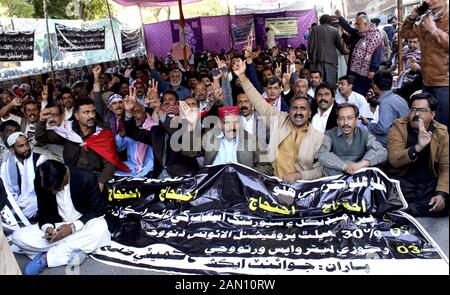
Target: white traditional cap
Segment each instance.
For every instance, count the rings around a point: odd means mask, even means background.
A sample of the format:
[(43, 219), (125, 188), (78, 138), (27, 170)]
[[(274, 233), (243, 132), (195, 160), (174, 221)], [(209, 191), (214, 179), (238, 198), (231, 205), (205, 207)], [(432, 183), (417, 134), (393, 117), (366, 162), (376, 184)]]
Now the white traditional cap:
[(26, 138), (26, 135), (22, 132), (15, 132), (11, 134), (7, 139), (7, 143), (9, 147), (12, 147), (16, 142), (17, 138), (21, 136), (25, 136)]

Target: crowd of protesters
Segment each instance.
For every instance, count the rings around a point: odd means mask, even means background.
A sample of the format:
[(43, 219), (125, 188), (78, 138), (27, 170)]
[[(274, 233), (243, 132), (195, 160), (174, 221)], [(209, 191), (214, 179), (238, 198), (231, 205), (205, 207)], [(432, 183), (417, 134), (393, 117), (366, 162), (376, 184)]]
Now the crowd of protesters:
[[(448, 98), (448, 8), (445, 0), (428, 1), (431, 8), (420, 16), (416, 8), (401, 24), (393, 16), (385, 28), (378, 28), (380, 21), (360, 12), (352, 26), (337, 10), (335, 15), (323, 15), (306, 37), (308, 46), (253, 48), (251, 37), (243, 50), (205, 51), (190, 62), (176, 61), (169, 55), (158, 58), (150, 53), (128, 65), (106, 69), (98, 65), (65, 81), (61, 79), (31, 86), (26, 84), (1, 89), (0, 161), (2, 181), (6, 192), (32, 225), (16, 230), (12, 236), (13, 243), (35, 258), (25, 269), (25, 273), (36, 274), (44, 268), (67, 264), (109, 242), (108, 228), (102, 218), (105, 184), (114, 177), (131, 176), (162, 179), (193, 174), (206, 165), (239, 163), (288, 183), (344, 173), (353, 174), (364, 167), (378, 167), (391, 177), (399, 180), (410, 213), (415, 216), (439, 216), (448, 214), (449, 173)], [(402, 42), (403, 69), (398, 66), (398, 42)], [(41, 237), (44, 232), (49, 242)]]

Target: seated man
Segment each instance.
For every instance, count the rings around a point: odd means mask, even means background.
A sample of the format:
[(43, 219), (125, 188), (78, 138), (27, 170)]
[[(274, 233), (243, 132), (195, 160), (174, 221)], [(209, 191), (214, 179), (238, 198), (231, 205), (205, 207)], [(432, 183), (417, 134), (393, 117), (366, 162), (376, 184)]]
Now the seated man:
[(7, 141), (7, 139), (11, 134), (19, 131), (20, 130), (20, 126), (16, 121), (12, 120), (8, 120), (3, 122), (0, 124), (0, 168), (4, 161), (6, 161), (9, 156), (10, 150), (9, 152), (9, 147), (6, 145)]
[[(127, 161), (123, 163), (132, 171), (128, 172), (116, 170), (115, 175), (124, 176), (145, 177), (152, 172), (154, 164), (153, 153), (152, 147), (146, 144), (134, 140), (124, 134), (117, 134), (115, 137), (116, 147), (119, 152), (126, 150), (127, 152)], [(159, 124), (153, 121), (150, 115), (145, 110), (144, 104), (136, 103), (134, 107), (133, 114), (136, 125), (138, 128), (149, 131), (153, 126)]]
[[(8, 199), (10, 204), (18, 216), (22, 219), (21, 213), (28, 219), (35, 217), (37, 210), (37, 206), (36, 195), (33, 182), (35, 177), (35, 168), (46, 160), (45, 156), (33, 152), (27, 136), (21, 132), (16, 132), (8, 136), (7, 143), (11, 151), (9, 158), (2, 165), (0, 174), (5, 186), (7, 192), (12, 198)], [(20, 210), (21, 212), (16, 212)]]
[(80, 99), (75, 102), (73, 112), (74, 118), (61, 126), (47, 128), (47, 120), (51, 117), (50, 113), (46, 113), (41, 116), (36, 129), (36, 138), (38, 142), (64, 145), (63, 156), (65, 164), (85, 168), (99, 173), (98, 182), (101, 191), (103, 191), (104, 185), (113, 177), (115, 170), (115, 166), (119, 169), (129, 172), (129, 168), (121, 163), (115, 147), (114, 136), (110, 130), (101, 128), (95, 120), (96, 112), (96, 108), (93, 101), (89, 99)]
[(449, 174), (449, 138), (446, 126), (441, 124), (434, 120), (437, 106), (436, 99), (425, 92), (411, 97), (411, 108), (408, 116), (396, 120), (388, 132), (388, 146), (389, 162), (394, 168), (393, 173), (400, 181), (401, 188), (408, 205), (408, 211), (415, 216), (436, 216), (448, 214)]
[(361, 117), (362, 123), (367, 126), (367, 128), (371, 134), (375, 135), (377, 139), (383, 146), (387, 146), (387, 135), (390, 127), (396, 119), (403, 117), (408, 114), (408, 106), (406, 101), (401, 97), (393, 93), (392, 89), (392, 76), (390, 72), (380, 71), (374, 75), (373, 82), (373, 87), (374, 93), (378, 96), (379, 106), (379, 118), (377, 123), (373, 123), (364, 117)]
[(34, 184), (36, 190), (38, 209), (38, 223), (15, 231), (12, 238), (13, 243), (29, 255), (37, 255), (25, 266), (24, 273), (28, 275), (36, 275), (47, 267), (55, 267), (68, 264), (77, 265), (81, 264), (89, 253), (110, 243), (110, 233), (106, 222), (103, 216), (105, 201), (101, 196), (96, 175), (88, 170), (76, 167), (67, 167), (63, 164), (54, 160), (49, 160), (37, 168)]
[(311, 123), (315, 129), (323, 133), (327, 130), (329, 130), (337, 126), (337, 114), (336, 109), (337, 105), (335, 102), (335, 90), (333, 86), (329, 84), (323, 83), (316, 87), (315, 95), (315, 99), (312, 105), (312, 118)]
[(272, 161), (272, 166), (274, 170), (274, 175), (280, 178), (285, 182), (292, 183), (300, 179), (312, 180), (322, 177), (322, 169), (321, 164), (315, 161), (319, 149), (325, 136), (311, 126), (308, 121), (311, 116), (311, 109), (308, 98), (305, 96), (294, 97), (290, 102), (289, 113), (278, 111), (269, 104), (267, 104), (261, 95), (254, 87), (245, 75), (246, 65), (239, 59), (235, 64), (233, 69), (235, 73), (241, 81), (242, 86), (250, 101), (258, 113), (266, 118), (267, 124), (270, 128), (270, 140), (268, 152), (268, 160)]
[[(213, 165), (231, 163), (239, 163), (248, 167), (253, 168), (259, 172), (268, 175), (272, 175), (272, 169), (269, 163), (260, 162), (257, 146), (256, 136), (247, 132), (246, 130), (240, 127), (240, 108), (236, 106), (219, 107), (219, 113), (221, 133), (217, 132), (211, 131), (204, 134), (202, 139), (193, 137), (197, 142), (199, 147), (200, 141), (204, 143), (204, 165)], [(181, 108), (184, 114), (182, 116), (188, 118), (189, 126), (191, 130), (196, 126), (199, 115), (191, 116), (187, 114), (195, 111), (182, 102), (180, 102)], [(183, 144), (183, 154), (191, 157), (195, 157), (199, 154), (194, 149), (186, 148)]]
[(324, 175), (329, 176), (342, 174), (344, 172), (353, 174), (361, 168), (374, 166), (387, 161), (387, 150), (376, 140), (375, 136), (370, 134), (367, 130), (357, 127), (357, 119), (359, 115), (359, 111), (356, 105), (344, 103), (337, 106), (337, 119), (338, 127), (326, 131), (324, 141), (319, 151), (319, 162), (324, 166)]

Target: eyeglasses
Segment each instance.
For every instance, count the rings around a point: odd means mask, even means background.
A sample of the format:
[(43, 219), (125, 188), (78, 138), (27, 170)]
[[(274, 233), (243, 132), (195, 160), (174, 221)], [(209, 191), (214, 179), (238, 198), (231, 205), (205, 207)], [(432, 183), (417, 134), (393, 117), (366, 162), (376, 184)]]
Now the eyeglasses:
[(414, 113), (419, 112), (420, 114), (424, 114), (432, 110), (425, 108), (410, 108), (409, 112), (412, 114), (416, 114)]

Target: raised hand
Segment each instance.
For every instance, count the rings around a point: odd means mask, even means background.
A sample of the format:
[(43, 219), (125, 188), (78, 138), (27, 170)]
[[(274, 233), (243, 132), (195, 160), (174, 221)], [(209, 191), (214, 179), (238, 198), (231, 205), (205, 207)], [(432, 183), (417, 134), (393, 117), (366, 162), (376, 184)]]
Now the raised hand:
[(291, 64), (295, 64), (296, 58), (295, 50), (293, 49), (289, 49), (288, 58), (288, 59), (290, 63)]
[(217, 56), (214, 57), (216, 58), (214, 58), (217, 64), (218, 68), (218, 69), (225, 68), (223, 67), (227, 68), (227, 64), (226, 61), (219, 60), (221, 59)]
[(418, 152), (422, 151), (428, 144), (430, 144), (432, 138), (432, 134), (431, 132), (426, 130), (424, 126), (423, 121), (420, 117), (419, 119), (419, 125), (418, 144), (417, 143), (416, 148), (418, 145), (419, 149)]
[(155, 58), (154, 54), (150, 53), (148, 55), (148, 64), (150, 68), (150, 69), (154, 69), (155, 67)]
[(180, 101), (179, 106), (180, 104), (180, 117), (184, 119), (188, 122), (188, 131), (192, 131), (194, 126), (195, 126), (199, 118), (199, 114), (198, 109), (194, 109), (189, 106), (188, 104), (183, 101)]
[(152, 79), (151, 83), (148, 88), (146, 96), (144, 100), (144, 102), (146, 105), (150, 105), (152, 100), (157, 99), (159, 102), (159, 95), (158, 86), (158, 82), (154, 79)]
[(214, 103), (217, 105), (222, 105), (223, 100), (224, 98), (224, 94), (222, 88), (221, 89), (220, 84), (215, 84), (213, 85), (214, 97)]
[(247, 38), (247, 42), (244, 48), (244, 56), (247, 58), (253, 58), (251, 57), (252, 53), (252, 46), (253, 38), (252, 40), (251, 36), (250, 34)]
[[(291, 74), (292, 75), (290, 67), (287, 67), (286, 71), (287, 72), (283, 74), (283, 76), (282, 81), (283, 85), (289, 86), (291, 78)], [(283, 89), (286, 90), (288, 89)]]
[(129, 91), (130, 95), (127, 95), (124, 100), (124, 105), (125, 111), (127, 116), (132, 116), (136, 102), (136, 88), (130, 86)]
[(98, 65), (94, 67), (92, 71), (93, 71), (94, 79), (95, 83), (98, 83), (99, 81), (100, 76), (101, 72), (101, 67), (102, 66)]
[(42, 122), (46, 122), (51, 116), (51, 110), (46, 108), (45, 108), (40, 112), (39, 119)]
[(281, 80), (282, 78), (282, 63), (278, 63), (277, 61), (276, 66), (276, 67), (274, 71), (275, 77), (276, 77)]
[(246, 63), (239, 58), (239, 59), (236, 60), (233, 66), (233, 71), (238, 77), (243, 76), (245, 75), (246, 67)]
[(42, 102), (48, 102), (48, 87), (47, 85), (43, 85), (43, 91), (41, 92)]

